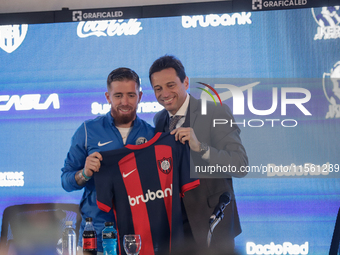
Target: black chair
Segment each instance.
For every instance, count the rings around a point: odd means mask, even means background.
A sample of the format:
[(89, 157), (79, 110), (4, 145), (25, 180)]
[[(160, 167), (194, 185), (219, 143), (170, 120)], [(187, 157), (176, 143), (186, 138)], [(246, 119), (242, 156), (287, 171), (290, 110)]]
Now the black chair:
[(329, 255), (336, 255), (340, 254), (339, 244), (340, 242), (340, 207), (338, 212), (335, 226), (332, 239), (330, 248)]
[(78, 236), (81, 220), (81, 216), (79, 210), (79, 205), (62, 203), (43, 203), (41, 204), (26, 204), (9, 206), (4, 210), (2, 222), (0, 245), (0, 255), (32, 255), (49, 254), (47, 255), (61, 254), (61, 242), (62, 232), (66, 225), (65, 221), (72, 221), (78, 238)]

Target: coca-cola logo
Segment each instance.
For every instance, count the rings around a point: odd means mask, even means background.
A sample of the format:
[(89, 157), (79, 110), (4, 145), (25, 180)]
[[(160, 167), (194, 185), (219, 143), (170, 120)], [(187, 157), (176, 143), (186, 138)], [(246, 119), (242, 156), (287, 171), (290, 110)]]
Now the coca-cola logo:
[(116, 20), (110, 20), (79, 22), (77, 29), (77, 35), (81, 38), (85, 38), (91, 36), (98, 36), (96, 37), (105, 36), (113, 36), (118, 35), (116, 36), (127, 35), (135, 35), (139, 33), (139, 31), (143, 29), (141, 26), (141, 22), (138, 21), (138, 19), (130, 19), (126, 21), (123, 19)]

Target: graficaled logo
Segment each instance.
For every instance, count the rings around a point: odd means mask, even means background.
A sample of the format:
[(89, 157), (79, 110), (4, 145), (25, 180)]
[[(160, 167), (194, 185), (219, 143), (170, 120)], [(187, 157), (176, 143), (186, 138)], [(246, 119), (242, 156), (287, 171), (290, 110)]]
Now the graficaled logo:
[(82, 11), (73, 11), (72, 16), (72, 20), (75, 21), (81, 21), (82, 19)]
[(260, 11), (262, 8), (262, 0), (252, 0), (252, 9), (255, 10), (259, 9)]
[(324, 93), (327, 99), (330, 104), (329, 106), (329, 110), (326, 115), (326, 119), (331, 118), (340, 118), (340, 61), (338, 61), (333, 67), (330, 71), (330, 73), (324, 73), (323, 76), (323, 87)]
[(314, 37), (314, 40), (329, 39), (335, 39), (340, 38), (340, 10), (339, 12), (340, 6), (334, 6), (332, 7), (322, 7), (320, 13), (319, 9), (313, 8), (312, 9), (312, 14), (316, 22), (319, 26), (317, 29), (317, 32)]
[(23, 24), (21, 25), (8, 25), (0, 26), (0, 48), (1, 48), (8, 53), (12, 53), (14, 51), (21, 45), (24, 40), (27, 33), (28, 28), (28, 24)]

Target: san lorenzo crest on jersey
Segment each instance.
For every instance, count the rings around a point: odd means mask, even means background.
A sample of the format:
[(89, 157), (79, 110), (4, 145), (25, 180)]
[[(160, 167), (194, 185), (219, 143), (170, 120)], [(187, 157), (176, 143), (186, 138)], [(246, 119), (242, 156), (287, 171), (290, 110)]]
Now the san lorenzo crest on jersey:
[(144, 137), (139, 137), (138, 139), (137, 137), (136, 144), (137, 145), (143, 144), (147, 142), (147, 139)]
[(169, 174), (172, 170), (173, 166), (173, 162), (172, 157), (166, 158), (164, 157), (163, 159), (159, 160), (157, 160), (157, 165), (159, 170), (163, 172), (165, 174)]

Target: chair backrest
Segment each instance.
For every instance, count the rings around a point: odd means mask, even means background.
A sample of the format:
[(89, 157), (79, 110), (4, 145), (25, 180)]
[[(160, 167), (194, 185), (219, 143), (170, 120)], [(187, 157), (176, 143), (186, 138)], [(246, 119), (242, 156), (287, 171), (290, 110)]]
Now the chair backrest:
[(13, 253), (19, 255), (21, 254), (26, 255), (32, 254), (36, 255), (43, 254), (60, 254), (61, 248), (61, 242), (62, 232), (66, 225), (66, 221), (73, 221), (73, 226), (78, 236), (81, 220), (81, 216), (79, 210), (79, 205), (62, 203), (43, 203), (41, 204), (26, 204), (10, 206), (5, 209), (3, 214), (0, 243), (0, 255), (10, 255)]
[(329, 255), (336, 255), (340, 254), (340, 246), (339, 248), (340, 240), (340, 207), (338, 212), (335, 226), (332, 239), (330, 248)]

